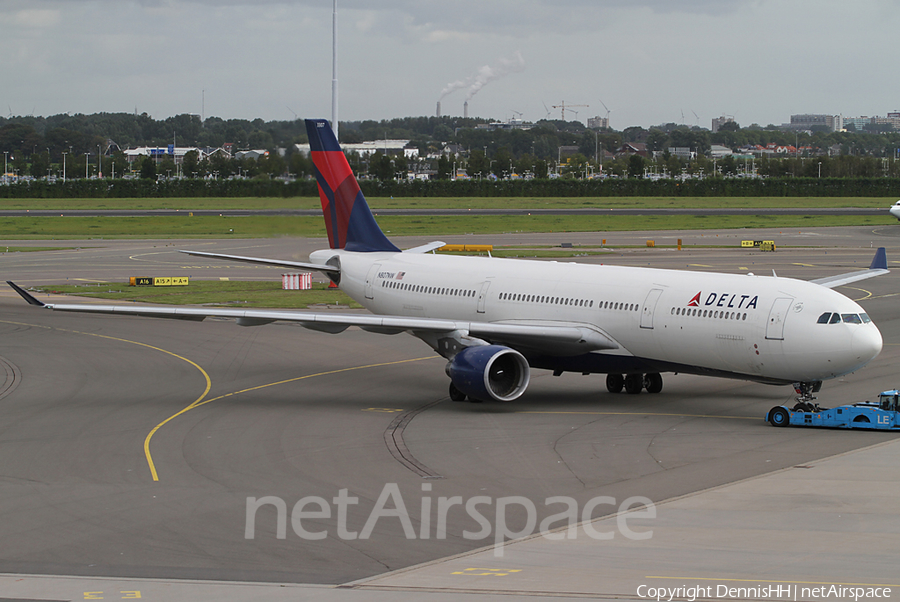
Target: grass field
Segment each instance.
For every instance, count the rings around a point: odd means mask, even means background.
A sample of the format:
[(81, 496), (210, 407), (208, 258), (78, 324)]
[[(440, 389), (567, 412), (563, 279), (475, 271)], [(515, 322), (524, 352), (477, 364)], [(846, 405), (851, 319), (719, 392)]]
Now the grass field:
[[(448, 208), (494, 208), (501, 207), (513, 209), (556, 208), (596, 208), (600, 207), (619, 208), (773, 208), (777, 207), (822, 208), (845, 207), (874, 208), (888, 208), (897, 198), (847, 197), (584, 197), (474, 197), (452, 198), (420, 197), (373, 197), (366, 200), (374, 210), (405, 208), (435, 209)], [(105, 209), (128, 210), (174, 209), (183, 210), (292, 209), (316, 209), (321, 206), (318, 197), (270, 198), (197, 198), (57, 199), (0, 199), (0, 209), (13, 210), (72, 210)]]
[[(94, 209), (182, 209), (185, 215), (169, 217), (77, 217), (69, 216), (0, 218), (0, 239), (17, 240), (140, 238), (258, 238), (282, 236), (325, 237), (324, 223), (320, 217), (297, 217), (265, 216), (231, 217), (190, 216), (191, 209), (268, 209), (291, 208), (318, 209), (319, 199), (311, 197), (291, 198), (63, 199), (7, 199), (0, 202), (1, 209), (57, 210)], [(682, 230), (690, 229), (783, 227), (788, 228), (893, 224), (895, 220), (885, 211), (884, 217), (864, 216), (660, 216), (537, 216), (377, 216), (383, 230), (393, 235), (451, 236), (470, 233), (628, 231), (655, 229)], [(770, 197), (708, 198), (623, 197), (613, 198), (582, 197), (570, 198), (392, 198), (376, 197), (369, 201), (375, 213), (385, 208), (498, 208), (521, 209), (552, 208), (699, 208), (846, 207), (887, 208), (894, 200), (883, 198), (826, 198), (820, 197), (774, 198)]]
[[(650, 230), (695, 230), (733, 228), (803, 228), (836, 226), (885, 225), (897, 223), (892, 216), (772, 216), (768, 215), (704, 216), (679, 215), (675, 216), (610, 216), (518, 215), (509, 216), (377, 216), (378, 224), (389, 236), (424, 235), (435, 237), (469, 234), (491, 234), (525, 232), (594, 232)], [(156, 238), (164, 239), (185, 238), (262, 238), (283, 236), (325, 237), (325, 229), (322, 217), (285, 217), (271, 216), (225, 217), (24, 217), (0, 218), (0, 240), (58, 240)]]
[(324, 305), (357, 308), (362, 307), (339, 289), (328, 289), (325, 284), (314, 283), (312, 290), (282, 290), (280, 281), (263, 282), (251, 281), (192, 281), (188, 286), (134, 287), (124, 283), (97, 283), (78, 285), (34, 287), (38, 293), (53, 293), (121, 301), (129, 301), (175, 305), (201, 304), (242, 308), (259, 307), (285, 309), (294, 308), (304, 309)]

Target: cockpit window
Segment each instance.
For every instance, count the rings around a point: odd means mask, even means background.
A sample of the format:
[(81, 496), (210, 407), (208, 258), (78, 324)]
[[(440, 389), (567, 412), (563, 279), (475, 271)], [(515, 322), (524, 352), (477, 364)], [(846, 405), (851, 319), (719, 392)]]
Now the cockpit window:
[(866, 313), (856, 314), (843, 314), (826, 312), (819, 316), (817, 323), (820, 324), (836, 324), (842, 323), (856, 324), (869, 323), (872, 321)]

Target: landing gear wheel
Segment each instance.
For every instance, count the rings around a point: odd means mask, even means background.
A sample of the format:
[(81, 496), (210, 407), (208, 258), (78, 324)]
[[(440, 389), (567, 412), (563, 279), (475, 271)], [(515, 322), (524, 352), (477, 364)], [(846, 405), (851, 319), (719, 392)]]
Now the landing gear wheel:
[(658, 373), (649, 373), (644, 376), (644, 385), (648, 393), (660, 393), (663, 387), (663, 381), (662, 376)]
[(606, 381), (607, 390), (611, 393), (620, 393), (625, 385), (625, 379), (623, 375), (619, 374), (608, 374)]
[(625, 376), (624, 383), (624, 387), (627, 394), (638, 394), (642, 391), (644, 384), (643, 374), (629, 374)]
[(780, 406), (778, 406), (771, 409), (769, 413), (769, 421), (773, 426), (782, 427), (789, 425), (789, 414), (787, 410)]
[(457, 402), (461, 402), (466, 401), (467, 397), (466, 394), (458, 390), (451, 381), (449, 388), (449, 394), (451, 401)]

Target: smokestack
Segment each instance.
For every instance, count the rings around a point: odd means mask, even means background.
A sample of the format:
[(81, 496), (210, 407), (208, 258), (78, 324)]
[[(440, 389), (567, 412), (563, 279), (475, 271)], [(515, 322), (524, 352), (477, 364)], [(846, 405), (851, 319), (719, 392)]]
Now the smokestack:
[(436, 111), (436, 117), (439, 118), (441, 117), (441, 102), (439, 101), (437, 102)]
[(466, 118), (468, 118), (468, 101), (467, 99), (464, 103), (464, 113), (463, 117)]

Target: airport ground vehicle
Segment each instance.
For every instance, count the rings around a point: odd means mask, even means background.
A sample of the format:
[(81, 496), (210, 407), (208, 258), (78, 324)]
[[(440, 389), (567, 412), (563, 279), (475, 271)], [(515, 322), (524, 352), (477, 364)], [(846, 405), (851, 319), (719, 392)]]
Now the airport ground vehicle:
[(774, 426), (812, 426), (838, 428), (857, 428), (887, 430), (900, 430), (900, 390), (892, 389), (881, 393), (877, 402), (866, 401), (830, 408), (820, 408), (817, 404), (800, 401), (792, 409), (785, 406), (776, 406), (767, 413), (766, 420)]

